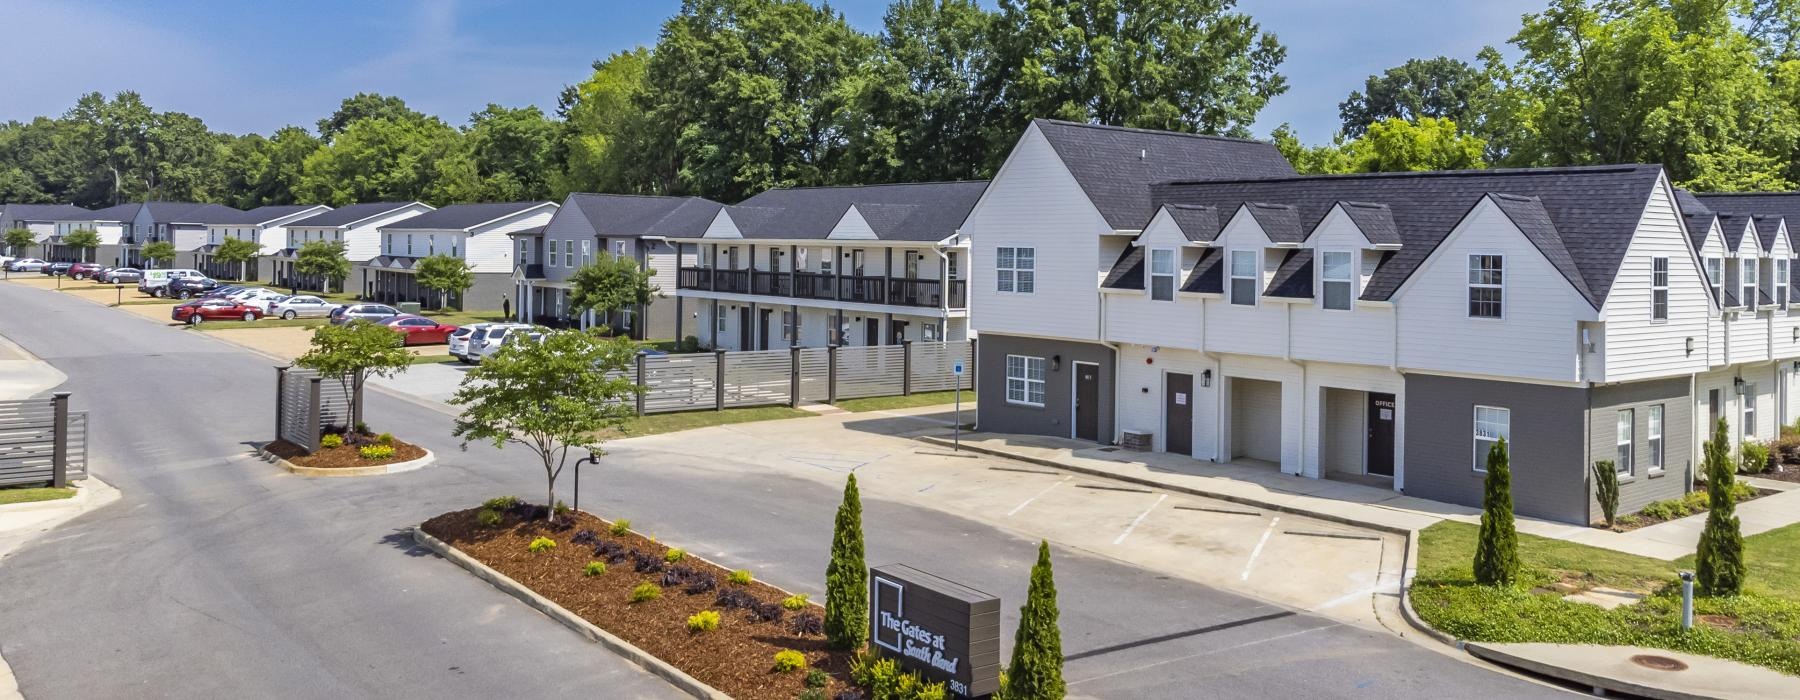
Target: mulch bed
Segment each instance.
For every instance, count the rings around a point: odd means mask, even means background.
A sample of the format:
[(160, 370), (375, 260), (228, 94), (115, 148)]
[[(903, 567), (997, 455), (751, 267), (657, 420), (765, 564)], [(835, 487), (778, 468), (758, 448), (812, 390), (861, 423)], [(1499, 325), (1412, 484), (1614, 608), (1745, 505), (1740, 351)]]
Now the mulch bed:
[(299, 466), (314, 468), (346, 468), (378, 466), (403, 462), (424, 457), (426, 453), (424, 449), (395, 438), (391, 444), (395, 449), (395, 454), (390, 458), (378, 460), (365, 459), (359, 454), (358, 446), (346, 445), (334, 448), (323, 448), (310, 455), (297, 445), (281, 440), (266, 444), (265, 450)]
[[(1663, 518), (1647, 516), (1640, 513), (1620, 514), (1612, 530), (1616, 532), (1627, 532), (1682, 518)], [(1773, 490), (1758, 488), (1753, 495), (1739, 499), (1735, 503), (1739, 505), (1758, 498), (1775, 495), (1781, 492)], [(1693, 487), (1695, 491), (1705, 491), (1705, 483), (1696, 481)], [(1607, 529), (1603, 521), (1598, 521), (1590, 524), (1594, 528)], [(1769, 474), (1761, 474), (1756, 476), (1768, 478)], [(1706, 510), (1702, 510), (1697, 514), (1704, 514)]]
[(1788, 463), (1782, 463), (1767, 471), (1759, 474), (1751, 475), (1761, 478), (1789, 482), (1800, 483), (1800, 464)]
[[(608, 543), (649, 555), (659, 565), (668, 547), (633, 532), (616, 537), (608, 533), (610, 523), (584, 512), (562, 517), (553, 527), (532, 511), (541, 512), (541, 506), (522, 505), (506, 513), (500, 525), (486, 529), (476, 523), (477, 508), (447, 513), (423, 523), (423, 529), (574, 613), (715, 688), (739, 700), (792, 700), (805, 690), (806, 669), (779, 674), (772, 670), (775, 653), (791, 649), (805, 654), (809, 668), (819, 668), (833, 675), (825, 697), (851, 687), (848, 681), (852, 653), (826, 650), (823, 635), (797, 633), (792, 624), (802, 613), (822, 617), (823, 609), (815, 604), (799, 612), (779, 609), (786, 592), (760, 582), (740, 586), (726, 581), (730, 571), (690, 555), (678, 564), (662, 564), (665, 569), (681, 566), (716, 579), (715, 589), (689, 594), (685, 585), (663, 586), (661, 598), (630, 604), (629, 593), (642, 582), (664, 583), (663, 572), (638, 572), (629, 556), (608, 563), (605, 574), (584, 576), (585, 565), (608, 558), (595, 553)], [(747, 609), (724, 609), (719, 605), (721, 593), (736, 589), (781, 613), (779, 620), (762, 621)], [(686, 619), (702, 610), (715, 610), (722, 616), (717, 630), (695, 633), (686, 629)], [(528, 544), (539, 536), (556, 540), (558, 547), (538, 554), (528, 551)]]

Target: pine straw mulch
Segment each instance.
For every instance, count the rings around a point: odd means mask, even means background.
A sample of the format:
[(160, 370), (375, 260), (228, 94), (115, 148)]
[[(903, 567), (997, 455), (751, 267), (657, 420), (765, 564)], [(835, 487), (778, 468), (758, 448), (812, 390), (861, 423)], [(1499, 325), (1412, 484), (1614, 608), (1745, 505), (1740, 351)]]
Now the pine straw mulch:
[[(825, 697), (852, 687), (848, 681), (852, 653), (827, 650), (822, 635), (795, 633), (791, 624), (802, 612), (823, 617), (817, 604), (799, 612), (782, 610), (781, 620), (755, 621), (748, 610), (725, 610), (716, 605), (720, 592), (738, 588), (777, 609), (788, 593), (758, 581), (742, 587), (726, 581), (730, 571), (689, 554), (679, 565), (716, 577), (717, 587), (712, 591), (689, 594), (682, 585), (663, 587), (661, 598), (630, 604), (629, 593), (642, 582), (662, 583), (662, 573), (638, 573), (630, 557), (608, 564), (605, 574), (584, 576), (586, 564), (606, 559), (595, 555), (597, 544), (573, 544), (576, 534), (591, 530), (600, 542), (617, 542), (627, 552), (637, 550), (661, 560), (668, 547), (633, 532), (617, 537), (608, 533), (610, 523), (583, 511), (559, 518), (559, 526), (551, 527), (539, 516), (527, 519), (520, 516), (541, 514), (541, 506), (523, 505), (508, 512), (499, 526), (484, 529), (475, 522), (478, 509), (450, 512), (424, 522), (425, 531), (602, 628), (678, 668), (697, 679), (739, 700), (791, 700), (804, 691), (807, 668), (782, 674), (772, 671), (776, 651), (795, 650), (805, 654), (809, 668), (819, 668), (833, 675)], [(715, 610), (722, 616), (717, 630), (695, 633), (686, 629), (686, 619), (702, 610)], [(532, 554), (527, 545), (538, 536), (557, 541), (556, 548)]]
[(361, 456), (357, 447), (348, 444), (333, 448), (323, 448), (309, 455), (300, 447), (283, 440), (277, 440), (264, 446), (265, 450), (298, 466), (322, 469), (367, 467), (404, 462), (424, 457), (426, 453), (425, 449), (394, 438), (391, 444), (395, 449), (395, 454), (389, 458), (377, 460), (366, 459)]

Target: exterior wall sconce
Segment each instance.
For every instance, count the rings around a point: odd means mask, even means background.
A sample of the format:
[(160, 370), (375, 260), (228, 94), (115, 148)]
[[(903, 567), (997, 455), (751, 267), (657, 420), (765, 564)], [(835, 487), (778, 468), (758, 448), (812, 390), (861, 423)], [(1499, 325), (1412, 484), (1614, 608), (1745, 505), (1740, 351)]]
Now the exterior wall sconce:
[(1691, 356), (1694, 351), (1694, 338), (1690, 336), (1685, 339), (1685, 354)]
[(1050, 371), (1060, 371), (1061, 359), (1060, 354), (1054, 354), (1050, 360)]
[[(1202, 388), (1210, 387), (1212, 381), (1212, 370), (1208, 369), (1202, 371)], [(1796, 364), (1800, 366), (1800, 363)]]

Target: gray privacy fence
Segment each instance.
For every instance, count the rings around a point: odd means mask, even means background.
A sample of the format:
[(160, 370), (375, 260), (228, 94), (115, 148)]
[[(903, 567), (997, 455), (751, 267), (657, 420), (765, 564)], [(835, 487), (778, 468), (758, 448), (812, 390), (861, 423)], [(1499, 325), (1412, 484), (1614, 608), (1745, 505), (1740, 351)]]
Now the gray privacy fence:
[(69, 411), (69, 392), (58, 392), (50, 398), (0, 402), (0, 485), (47, 483), (59, 487), (66, 486), (69, 479), (87, 479), (87, 442), (89, 424), (86, 412)]
[(331, 426), (347, 426), (354, 422), (349, 415), (349, 400), (337, 381), (324, 379), (314, 371), (288, 367), (277, 367), (276, 418), (277, 438), (298, 446), (310, 453), (318, 449), (324, 429)]
[(766, 405), (797, 405), (804, 401), (831, 403), (841, 399), (912, 394), (916, 392), (952, 390), (959, 385), (953, 366), (960, 361), (965, 369), (959, 384), (966, 389), (974, 387), (973, 351), (975, 341), (917, 343), (911, 341), (896, 346), (852, 346), (670, 355), (640, 355), (632, 372), (621, 374), (644, 387), (636, 409), (642, 414)]

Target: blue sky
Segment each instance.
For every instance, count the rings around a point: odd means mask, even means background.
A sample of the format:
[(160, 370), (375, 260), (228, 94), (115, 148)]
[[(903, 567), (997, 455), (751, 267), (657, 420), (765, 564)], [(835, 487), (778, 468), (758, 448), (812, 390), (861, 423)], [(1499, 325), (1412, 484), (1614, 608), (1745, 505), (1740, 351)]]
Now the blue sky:
[[(193, 113), (217, 130), (268, 132), (288, 123), (311, 126), (351, 93), (372, 91), (401, 96), (416, 108), (457, 124), (489, 102), (553, 108), (561, 87), (584, 78), (592, 61), (615, 51), (654, 42), (662, 20), (679, 9), (679, 0), (308, 0), (301, 2), (177, 0), (5, 0), (0, 3), (0, 24), (8, 38), (0, 79), (7, 99), (0, 103), (0, 120), (60, 114), (83, 92), (137, 90), (156, 108)], [(1260, 137), (1281, 122), (1292, 122), (1308, 142), (1328, 139), (1337, 127), (1336, 104), (1370, 74), (1415, 56), (1449, 55), (1469, 59), (1484, 44), (1500, 45), (1516, 31), (1519, 15), (1542, 8), (1547, 0), (1240, 0), (1240, 4), (1290, 49), (1284, 68), (1291, 90), (1270, 104), (1255, 128)], [(888, 0), (836, 0), (853, 26), (876, 32)]]

